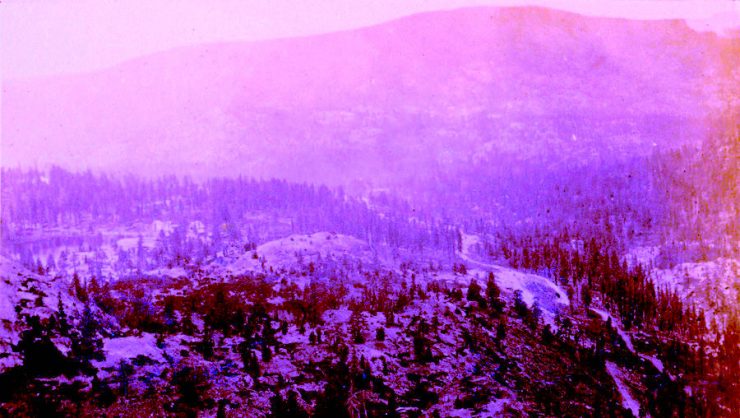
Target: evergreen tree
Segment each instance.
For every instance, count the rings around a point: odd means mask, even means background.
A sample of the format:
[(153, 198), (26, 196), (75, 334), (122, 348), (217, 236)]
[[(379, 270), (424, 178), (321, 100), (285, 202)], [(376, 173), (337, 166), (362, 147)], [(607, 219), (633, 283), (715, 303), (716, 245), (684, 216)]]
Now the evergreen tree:
[(274, 395), (270, 400), (271, 406), (271, 417), (280, 418), (307, 418), (308, 414), (298, 403), (298, 394), (294, 391), (290, 390), (288, 393), (287, 399), (284, 399), (279, 393)]
[(352, 313), (350, 320), (350, 330), (352, 338), (355, 344), (361, 344), (365, 342), (365, 338), (364, 334), (367, 328), (367, 323), (363, 315), (361, 310), (355, 309)]
[(79, 325), (79, 331), (73, 333), (71, 354), (80, 364), (83, 369), (88, 373), (95, 373), (91, 365), (91, 360), (103, 360), (102, 349), (102, 340), (99, 334), (99, 324), (89, 304), (86, 304)]
[(51, 339), (53, 335), (53, 330), (48, 328), (48, 323), (42, 324), (41, 319), (37, 316), (28, 316), (25, 325), (27, 329), (21, 332), (19, 342), (13, 346), (13, 350), (21, 355), (23, 359), (23, 369), (27, 372), (29, 376), (40, 376), (44, 377), (57, 376), (63, 373), (71, 371), (69, 361), (56, 346)]
[(524, 319), (528, 317), (530, 313), (527, 305), (524, 301), (522, 297), (522, 290), (516, 290), (514, 294), (514, 311), (519, 317)]
[(466, 297), (468, 301), (478, 301), (482, 300), (481, 295), (481, 288), (475, 279), (472, 279), (470, 283), (468, 288)]
[(81, 282), (79, 275), (75, 272), (73, 276), (73, 284), (72, 284), (75, 295), (79, 300), (83, 302), (87, 302), (88, 298), (88, 294), (86, 289)]
[(581, 299), (583, 303), (583, 304), (587, 309), (590, 307), (592, 300), (592, 295), (590, 290), (589, 287), (584, 285), (585, 286), (581, 286)]
[(486, 296), (488, 300), (488, 305), (493, 315), (497, 316), (502, 313), (505, 305), (503, 301), (500, 297), (501, 292), (500, 289), (496, 283), (494, 274), (490, 272), (488, 278), (486, 285)]
[(177, 370), (173, 375), (173, 384), (176, 389), (178, 396), (176, 404), (179, 410), (187, 414), (191, 411), (196, 411), (204, 404), (204, 396), (210, 387), (209, 381), (203, 370), (190, 366), (185, 366)]
[(383, 326), (379, 326), (376, 330), (376, 340), (381, 342), (384, 341), (385, 341), (385, 335), (386, 337), (385, 329)]

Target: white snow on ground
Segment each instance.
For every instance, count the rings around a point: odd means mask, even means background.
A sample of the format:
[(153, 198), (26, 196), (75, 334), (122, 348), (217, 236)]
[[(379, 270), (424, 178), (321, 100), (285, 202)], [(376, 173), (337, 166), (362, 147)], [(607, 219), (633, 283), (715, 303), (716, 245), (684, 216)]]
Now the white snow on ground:
[(656, 357), (640, 353), (637, 353), (630, 337), (621, 327), (619, 322), (607, 312), (601, 309), (591, 307), (591, 311), (598, 314), (604, 322), (607, 322), (610, 317), (612, 321), (612, 325), (616, 330), (619, 336), (624, 341), (626, 346), (632, 353), (636, 354), (643, 359), (650, 362), (659, 372), (664, 373), (664, 366), (661, 360)]
[(626, 409), (630, 410), (635, 417), (639, 417), (640, 406), (638, 401), (634, 399), (623, 379), (623, 375), (617, 365), (607, 360), (606, 365), (606, 370), (613, 378), (622, 398), (622, 404)]
[(334, 309), (325, 311), (322, 317), (325, 322), (330, 323), (345, 323), (349, 322), (352, 312), (348, 307), (343, 306), (338, 309)]
[(164, 362), (161, 351), (156, 345), (156, 338), (154, 334), (144, 333), (140, 336), (130, 336), (105, 340), (103, 350), (105, 354), (105, 360), (101, 362), (96, 362), (98, 367), (115, 367), (123, 360), (133, 359), (140, 355), (148, 357), (155, 361)]
[(300, 334), (296, 329), (295, 325), (290, 325), (289, 332), (285, 335), (280, 335), (278, 338), (282, 344), (294, 344), (309, 345), (309, 332), (305, 332), (304, 334)]
[[(470, 257), (469, 252), (471, 246), (479, 242), (479, 237), (472, 235), (462, 234), (463, 239), (461, 257), (472, 269), (468, 269), (468, 275), (478, 275), (483, 278), (490, 272), (494, 272), (496, 283), (503, 289), (510, 292), (521, 291), (524, 302), (530, 306), (536, 301), (544, 312), (553, 317), (562, 307), (569, 306), (570, 302), (566, 293), (557, 284), (545, 277), (521, 272), (500, 266), (478, 261)], [(485, 278), (483, 279), (481, 285), (485, 286)]]
[(272, 374), (279, 375), (291, 380), (297, 378), (300, 374), (298, 370), (294, 364), (288, 359), (281, 356), (280, 357), (276, 356), (268, 363), (264, 365), (264, 369), (263, 371), (265, 375)]
[(188, 272), (182, 267), (176, 267), (172, 268), (160, 268), (147, 271), (146, 274), (153, 276), (166, 277), (173, 278), (188, 277)]
[(18, 292), (19, 286), (16, 279), (18, 278), (11, 268), (6, 259), (1, 258), (0, 283), (0, 353), (6, 353), (10, 356), (0, 358), (0, 371), (15, 366), (20, 363), (20, 357), (12, 352), (12, 345), (18, 342), (19, 334), (18, 329), (16, 329), (16, 316), (15, 307), (18, 302)]
[(613, 317), (607, 312), (601, 309), (591, 307), (591, 310), (601, 316), (604, 322), (607, 322), (611, 317), (611, 322), (613, 327), (617, 330), (618, 334), (622, 339), (629, 350), (634, 353), (635, 351), (634, 347), (631, 340), (630, 336), (621, 328), (620, 323), (617, 319)]
[(654, 356), (645, 355), (643, 354), (639, 354), (641, 355), (639, 356), (648, 361), (650, 361), (657, 370), (662, 373), (664, 370), (664, 366), (661, 360)]
[[(347, 256), (369, 262), (373, 260), (373, 252), (367, 243), (354, 237), (328, 232), (319, 232), (309, 235), (293, 235), (266, 243), (257, 247), (256, 251), (246, 253), (229, 266), (227, 270), (235, 274), (258, 270), (264, 260), (266, 265), (277, 267), (287, 267), (300, 264), (306, 264), (319, 258), (325, 259), (329, 257), (340, 259)], [(254, 258), (255, 252), (259, 258)]]
[(740, 261), (734, 259), (720, 258), (712, 261), (695, 263), (682, 263), (670, 269), (657, 269), (653, 271), (653, 276), (656, 287), (672, 289), (684, 300), (692, 302), (705, 311), (707, 321), (709, 326), (715, 316), (721, 326), (726, 316), (720, 313), (727, 307), (734, 307), (740, 299)]
[(0, 280), (0, 321), (15, 321), (16, 315), (14, 308), (17, 302), (17, 287), (13, 286), (12, 282), (4, 278)]
[(632, 265), (640, 264), (646, 266), (653, 264), (658, 256), (660, 252), (660, 246), (639, 246), (630, 249), (626, 255), (625, 260)]
[(0, 257), (0, 322), (11, 321), (15, 321), (16, 317), (15, 307), (20, 297), (22, 276), (31, 275), (31, 273), (16, 263), (3, 257)]
[(479, 236), (462, 233), (462, 245), (461, 258), (467, 259), (470, 251), (470, 247), (480, 243), (480, 239)]
[(0, 358), (0, 372), (7, 369), (15, 366), (21, 363), (21, 357), (12, 351), (12, 344), (17, 343), (19, 334), (16, 328), (16, 316), (15, 307), (18, 302), (18, 291), (20, 287), (18, 280), (18, 266), (4, 258), (0, 257), (0, 353), (5, 353), (9, 356)]
[[(0, 360), (0, 371), (17, 364), (18, 356), (14, 355), (11, 349), (12, 345), (17, 343), (23, 326), (19, 323), (15, 308), (20, 305), (22, 316), (38, 316), (42, 318), (46, 318), (56, 311), (60, 297), (67, 314), (71, 317), (78, 316), (82, 309), (80, 302), (70, 296), (67, 285), (59, 280), (47, 277), (41, 277), (25, 268), (16, 262), (0, 256), (0, 353), (8, 353), (12, 355)], [(59, 341), (54, 341), (63, 353), (68, 349), (67, 342)], [(41, 294), (41, 306), (36, 306)]]
[[(523, 299), (530, 307), (536, 300), (541, 308), (554, 314), (562, 306), (568, 306), (570, 303), (566, 293), (550, 280), (544, 277), (531, 274), (522, 273), (514, 270), (499, 267), (497, 271), (494, 271), (496, 280), (500, 287), (514, 291), (521, 290)], [(493, 271), (496, 266), (490, 266)]]
[[(13, 352), (9, 352), (7, 357), (0, 358), (0, 372), (22, 364), (22, 360), (19, 354)], [(5, 349), (4, 349), (0, 352), (5, 352)]]
[[(125, 237), (127, 238), (122, 238), (116, 241), (116, 245), (121, 249), (127, 251), (134, 250), (138, 247), (139, 241), (139, 237)], [(142, 235), (141, 238), (142, 242), (142, 246), (146, 248), (154, 248), (156, 245), (156, 237), (148, 235)]]
[(487, 404), (483, 409), (483, 410), (487, 416), (499, 416), (503, 414), (505, 407), (509, 405), (510, 401), (509, 399), (495, 399)]

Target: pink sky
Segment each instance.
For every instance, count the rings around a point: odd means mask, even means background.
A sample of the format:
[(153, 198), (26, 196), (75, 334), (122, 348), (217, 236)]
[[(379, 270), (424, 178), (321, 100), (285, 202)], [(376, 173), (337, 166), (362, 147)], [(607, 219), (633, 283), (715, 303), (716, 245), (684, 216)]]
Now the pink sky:
[(5, 0), (0, 3), (0, 44), (2, 79), (19, 78), (88, 71), (109, 66), (134, 57), (179, 46), (210, 42), (266, 39), (300, 36), (367, 26), (414, 13), (480, 5), (542, 5), (589, 15), (646, 19), (685, 18), (694, 28), (721, 32), (729, 27), (739, 27), (739, 2), (727, 1), (617, 0), (607, 1), (555, 0), (551, 1), (473, 0), (382, 0), (360, 1), (316, 0), (287, 1), (283, 0), (221, 0), (217, 1), (93, 0), (64, 1), (58, 0)]

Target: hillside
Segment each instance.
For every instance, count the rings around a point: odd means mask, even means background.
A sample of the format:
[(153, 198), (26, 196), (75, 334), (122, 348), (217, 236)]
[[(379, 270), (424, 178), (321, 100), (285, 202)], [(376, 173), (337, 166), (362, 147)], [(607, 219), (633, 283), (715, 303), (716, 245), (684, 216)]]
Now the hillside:
[[(57, 371), (31, 355), (45, 337), (29, 340), (33, 327), (21, 326), (25, 341), (18, 364), (0, 371), (0, 410), (13, 415), (32, 415), (52, 411), (68, 416), (78, 407), (91, 414), (104, 411), (125, 416), (202, 413), (215, 415), (350, 417), (365, 409), (369, 416), (419, 417), (429, 413), (460, 417), (496, 415), (515, 416), (534, 413), (549, 416), (628, 416), (645, 411), (659, 415), (675, 408), (697, 408), (694, 404), (676, 396), (687, 382), (675, 380), (682, 366), (669, 350), (668, 335), (649, 328), (625, 331), (616, 316), (595, 300), (590, 308), (580, 300), (562, 300), (564, 291), (548, 279), (495, 266), (470, 269), (458, 264), (451, 270), (407, 264), (379, 268), (344, 262), (340, 267), (324, 256), (307, 265), (293, 264), (290, 271), (284, 269), (224, 276), (193, 274), (184, 279), (158, 278), (123, 280), (111, 285), (89, 285), (74, 292), (102, 310), (77, 325), (87, 337), (86, 352), (72, 333), (73, 349), (61, 353), (58, 361), (79, 367)], [(292, 258), (284, 249), (293, 246), (313, 255), (327, 250), (327, 239), (357, 261), (364, 251), (358, 240), (319, 232), (310, 236), (292, 236), (257, 247), (266, 256)], [(40, 334), (54, 340), (62, 338), (62, 331), (48, 321)], [(33, 398), (18, 388), (35, 388)], [(109, 315), (117, 324), (102, 320)]]
[[(541, 217), (543, 229), (527, 233), (530, 223), (525, 218), (520, 232), (488, 222), (432, 216), (387, 193), (355, 198), (335, 189), (273, 180), (217, 179), (201, 184), (174, 178), (151, 180), (69, 172), (58, 168), (50, 172), (3, 170), (2, 247), (10, 262), (3, 262), (5, 329), (11, 331), (0, 373), (0, 412), (15, 416), (75, 415), (75, 407), (94, 415), (100, 412), (129, 416), (195, 413), (260, 416), (356, 416), (356, 408), (366, 408), (376, 415), (414, 417), (432, 414), (473, 417), (477, 413), (559, 416), (692, 415), (733, 416), (738, 407), (737, 371), (740, 327), (732, 310), (721, 327), (707, 327), (697, 302), (681, 288), (663, 290), (656, 271), (626, 260), (624, 227), (641, 223), (635, 211), (605, 210), (602, 203), (584, 205), (602, 216), (624, 213), (623, 225), (565, 209), (582, 204), (561, 193), (551, 222)], [(721, 280), (686, 280), (687, 284), (733, 285), (733, 263), (715, 271)], [(584, 202), (606, 202), (604, 189), (584, 187)], [(688, 261), (689, 257), (665, 245), (654, 250)], [(706, 265), (678, 264), (675, 271), (701, 272)], [(72, 302), (54, 309), (56, 288)], [(695, 246), (699, 255), (717, 253), (719, 247)], [(595, 184), (591, 173), (581, 175), (584, 184)]]
[[(0, 256), (0, 373), (1, 373), (21, 362), (21, 358), (13, 348), (19, 341), (27, 319), (34, 316), (44, 320), (48, 319), (62, 309), (70, 316), (71, 323), (76, 323), (83, 311), (83, 304), (72, 295), (67, 284), (59, 280), (41, 276), (28, 270), (17, 263)], [(54, 339), (54, 344), (61, 350), (66, 352), (70, 350), (71, 341), (61, 335)]]
[(659, 269), (655, 271), (655, 280), (658, 286), (664, 287), (676, 292), (682, 299), (693, 303), (706, 314), (709, 327), (724, 327), (728, 319), (737, 307), (740, 300), (740, 264), (737, 259), (721, 259), (694, 263), (681, 263), (670, 269)]
[(377, 261), (377, 257), (367, 243), (353, 237), (340, 234), (325, 232), (319, 232), (308, 235), (295, 235), (261, 244), (252, 251), (241, 256), (236, 260), (225, 267), (225, 271), (234, 274), (243, 274), (249, 271), (255, 272), (270, 268), (304, 268), (311, 264), (319, 263), (323, 261), (336, 263), (357, 262), (370, 264)]
[(231, 175), (276, 176), (289, 179), (334, 184), (404, 184), (423, 171), (426, 181), (440, 170), (457, 168), (476, 158), (540, 158), (547, 148), (558, 159), (588, 160), (602, 155), (617, 156), (651, 152), (654, 143), (664, 147), (695, 141), (708, 133), (704, 121), (737, 96), (738, 41), (695, 32), (679, 21), (646, 22), (587, 17), (539, 8), (478, 8), (416, 15), (369, 28), (298, 39), (196, 46), (158, 53), (94, 73), (41, 79), (4, 81), (2, 101), (3, 166), (60, 164), (148, 174), (185, 173), (196, 176)]

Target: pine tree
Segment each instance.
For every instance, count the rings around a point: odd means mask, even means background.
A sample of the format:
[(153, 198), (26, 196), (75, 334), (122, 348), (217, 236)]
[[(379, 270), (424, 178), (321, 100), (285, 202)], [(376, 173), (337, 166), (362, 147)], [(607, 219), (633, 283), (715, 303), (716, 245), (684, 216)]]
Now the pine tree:
[(514, 310), (517, 315), (521, 318), (527, 318), (529, 315), (529, 309), (522, 297), (522, 290), (516, 290), (514, 294)]
[(292, 390), (288, 392), (287, 400), (285, 399), (279, 394), (275, 394), (271, 399), (271, 417), (280, 418), (307, 418), (308, 414), (298, 403), (298, 394)]
[(47, 272), (52, 271), (56, 269), (56, 263), (54, 259), (53, 253), (50, 253), (48, 257), (47, 256), (46, 266), (46, 270)]
[(367, 327), (367, 323), (362, 313), (359, 309), (355, 309), (352, 313), (350, 320), (350, 330), (352, 338), (355, 344), (361, 344), (365, 342), (364, 332), (366, 331)]
[(583, 304), (587, 309), (590, 307), (592, 300), (592, 295), (590, 290), (588, 286), (584, 285), (582, 286), (581, 287), (581, 299), (583, 303)]
[(480, 294), (481, 290), (480, 286), (475, 279), (472, 279), (470, 283), (468, 288), (466, 297), (468, 301), (478, 301), (482, 299)]
[(134, 370), (130, 363), (125, 360), (121, 360), (118, 366), (118, 375), (117, 379), (119, 383), (120, 394), (125, 397), (128, 396), (129, 385), (131, 376), (133, 374)]
[(243, 363), (243, 367), (246, 372), (249, 373), (252, 378), (256, 380), (260, 375), (261, 372), (259, 362), (255, 353), (249, 346), (246, 342), (241, 342), (238, 347), (239, 353)]
[(177, 404), (179, 409), (187, 414), (203, 405), (203, 397), (209, 388), (210, 384), (208, 379), (203, 370), (189, 366), (185, 366), (178, 370), (173, 375), (173, 382), (178, 394)]
[(88, 284), (87, 288), (87, 292), (88, 296), (90, 296), (94, 297), (99, 295), (101, 291), (101, 289), (98, 280), (96, 276), (92, 276)]
[(61, 336), (68, 336), (70, 331), (70, 326), (68, 321), (68, 317), (64, 308), (62, 300), (61, 295), (58, 295), (57, 304), (56, 322), (58, 331)]
[(385, 329), (383, 326), (379, 326), (376, 330), (376, 340), (381, 342), (384, 341), (385, 341)]
[(499, 321), (496, 330), (496, 335), (497, 341), (501, 342), (502, 341), (506, 338), (506, 325), (505, 321), (501, 320), (503, 321)]
[(86, 372), (93, 374), (94, 370), (91, 365), (91, 360), (102, 360), (102, 340), (98, 334), (100, 328), (97, 320), (88, 303), (84, 308), (82, 316), (80, 320), (79, 331), (73, 334), (71, 351), (72, 355)]
[(502, 313), (505, 305), (503, 301), (500, 297), (501, 292), (500, 289), (496, 283), (494, 274), (491, 272), (488, 277), (488, 280), (486, 286), (486, 294), (488, 301), (488, 305), (493, 315), (497, 316)]
[(213, 333), (211, 329), (206, 326), (206, 327), (203, 333), (201, 341), (197, 344), (196, 350), (202, 354), (204, 359), (209, 360), (213, 358), (215, 345), (213, 338)]
[(88, 294), (86, 288), (82, 284), (79, 275), (75, 272), (73, 276), (73, 284), (72, 284), (75, 295), (80, 301), (84, 302), (88, 302)]
[(543, 344), (548, 345), (554, 340), (554, 335), (549, 324), (545, 325), (545, 326), (542, 331), (542, 336), (541, 334)]
[(537, 301), (535, 301), (529, 314), (529, 315), (525, 316), (525, 319), (528, 325), (532, 330), (536, 330), (538, 326), (541, 315), (541, 310)]
[(41, 319), (37, 316), (30, 316), (26, 318), (26, 329), (20, 335), (18, 343), (13, 346), (13, 351), (20, 353), (23, 359), (23, 369), (27, 372), (29, 376), (57, 376), (64, 372), (69, 370), (70, 365), (68, 360), (60, 351), (52, 341), (53, 330), (48, 328), (48, 324), (42, 324)]
[(263, 344), (261, 354), (262, 352), (262, 360), (265, 364), (270, 362), (272, 358), (272, 354), (273, 354), (271, 349), (268, 344)]

